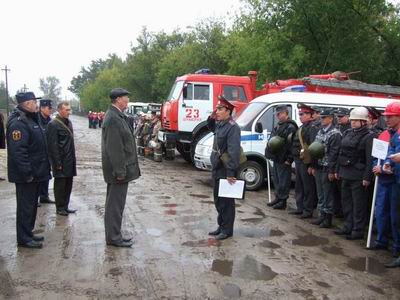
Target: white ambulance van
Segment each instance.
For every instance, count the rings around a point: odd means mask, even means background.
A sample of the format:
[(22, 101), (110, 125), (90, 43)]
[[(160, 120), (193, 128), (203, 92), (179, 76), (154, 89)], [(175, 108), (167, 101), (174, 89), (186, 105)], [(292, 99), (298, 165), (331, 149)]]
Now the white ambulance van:
[[(268, 94), (254, 99), (241, 114), (237, 116), (236, 121), (241, 129), (241, 145), (247, 157), (247, 161), (239, 167), (239, 178), (246, 180), (247, 190), (256, 190), (263, 186), (265, 182), (267, 170), (267, 161), (264, 155), (266, 146), (270, 133), (277, 122), (275, 110), (277, 106), (287, 105), (289, 109), (289, 115), (300, 127), (297, 104), (302, 103), (312, 106), (335, 108), (343, 107), (350, 109), (361, 106), (370, 106), (382, 111), (394, 99), (327, 94), (296, 92), (285, 92), (281, 93)], [(197, 146), (194, 158), (196, 167), (200, 169), (211, 170), (211, 165), (210, 158), (212, 150), (213, 138), (213, 133), (210, 133), (200, 140)]]

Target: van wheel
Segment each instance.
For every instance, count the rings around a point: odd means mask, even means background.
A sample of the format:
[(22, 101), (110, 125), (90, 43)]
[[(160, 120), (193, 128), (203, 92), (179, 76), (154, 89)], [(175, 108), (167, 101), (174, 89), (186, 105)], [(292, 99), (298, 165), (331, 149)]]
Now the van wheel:
[(253, 191), (258, 190), (264, 183), (265, 175), (264, 167), (257, 162), (255, 161), (246, 161), (246, 162), (239, 166), (238, 175), (239, 173), (239, 178), (246, 181), (246, 190)]
[(191, 155), (190, 146), (191, 145), (179, 142), (176, 142), (176, 148), (178, 152), (179, 152), (184, 160), (190, 163), (192, 163), (192, 159)]

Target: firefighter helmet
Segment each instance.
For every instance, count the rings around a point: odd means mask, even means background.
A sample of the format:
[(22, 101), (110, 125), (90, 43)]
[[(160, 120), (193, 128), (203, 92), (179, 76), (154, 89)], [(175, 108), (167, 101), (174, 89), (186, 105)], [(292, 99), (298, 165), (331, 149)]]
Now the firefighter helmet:
[(394, 102), (392, 102), (387, 105), (383, 114), (383, 115), (388, 116), (400, 116), (400, 102), (396, 101)]
[(350, 113), (350, 120), (362, 120), (367, 121), (368, 119), (368, 112), (367, 108), (363, 107), (357, 107), (353, 109), (352, 109)]
[(325, 149), (323, 144), (315, 141), (316, 142), (311, 143), (308, 148), (310, 155), (313, 159), (321, 159), (325, 154)]
[(282, 150), (285, 144), (285, 140), (282, 137), (278, 136), (274, 136), (270, 138), (267, 144), (268, 149), (272, 152), (271, 153), (277, 154), (278, 153)]

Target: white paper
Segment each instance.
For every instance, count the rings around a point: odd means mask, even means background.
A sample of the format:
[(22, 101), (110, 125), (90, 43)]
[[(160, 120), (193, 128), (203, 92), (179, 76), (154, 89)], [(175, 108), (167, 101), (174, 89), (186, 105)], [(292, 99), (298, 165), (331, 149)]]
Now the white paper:
[(220, 179), (219, 184), (219, 191), (218, 196), (221, 197), (231, 198), (240, 199), (244, 198), (244, 194), (245, 182), (244, 180), (236, 180), (235, 184), (230, 184), (227, 179)]
[(373, 140), (372, 155), (373, 157), (378, 158), (382, 160), (385, 160), (387, 156), (388, 152), (389, 143), (385, 141), (384, 141), (374, 138)]

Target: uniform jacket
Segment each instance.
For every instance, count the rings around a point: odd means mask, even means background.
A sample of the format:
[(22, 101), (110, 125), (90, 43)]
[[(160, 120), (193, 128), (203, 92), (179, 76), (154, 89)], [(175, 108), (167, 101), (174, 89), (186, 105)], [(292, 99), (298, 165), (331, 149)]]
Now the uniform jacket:
[(293, 138), (292, 145), (292, 156), (296, 159), (300, 159), (300, 152), (302, 148), (301, 145), (299, 137), (300, 132), (300, 128), (301, 128), (301, 132), (303, 140), (303, 141), (306, 145), (310, 145), (313, 142), (318, 131), (317, 127), (313, 126), (313, 123), (314, 122), (311, 121), (303, 123), (297, 131)]
[(343, 125), (338, 125), (338, 128), (342, 135), (343, 135), (345, 131), (351, 128), (351, 125), (349, 121), (348, 123), (347, 123)]
[(318, 168), (322, 167), (331, 173), (335, 173), (340, 148), (341, 144), (341, 134), (339, 130), (332, 124), (327, 128), (321, 127), (316, 136), (315, 141), (323, 144), (325, 149), (325, 153), (323, 158), (315, 162), (315, 166)]
[(265, 154), (268, 159), (272, 159), (275, 162), (279, 163), (283, 163), (288, 160), (289, 164), (293, 162), (292, 149), (292, 140), (298, 128), (297, 124), (293, 120), (289, 119), (287, 121), (279, 122), (274, 128), (271, 133), (270, 139), (275, 136), (280, 136), (285, 140), (285, 144), (284, 148), (280, 153), (276, 154), (271, 152), (267, 147), (265, 151)]
[[(76, 169), (76, 161), (74, 140), (73, 133), (73, 129), (71, 121), (63, 118), (57, 115), (55, 119), (51, 120), (47, 127), (47, 131), (46, 131), (49, 155), (50, 161), (52, 166), (53, 176), (56, 178), (64, 178), (76, 176), (77, 172)], [(61, 121), (65, 126), (60, 123)]]
[(2, 113), (0, 113), (0, 149), (5, 149), (5, 137), (4, 122), (4, 118)]
[[(228, 120), (220, 121), (216, 121), (209, 117), (208, 120), (208, 127), (214, 134), (213, 150), (211, 155), (212, 173), (214, 179), (219, 179), (229, 177), (236, 177), (240, 158), (240, 146), (241, 130), (235, 121), (230, 118)], [(227, 151), (229, 159), (226, 165), (222, 162), (220, 156)]]
[(366, 126), (359, 129), (350, 129), (345, 132), (342, 138), (337, 167), (337, 172), (341, 178), (351, 180), (362, 180), (371, 181), (373, 176), (371, 165), (372, 165), (372, 158), (371, 154), (374, 135)]
[[(390, 135), (390, 140), (388, 152), (388, 157), (393, 154), (398, 153), (400, 152), (400, 130), (396, 132), (395, 130), (389, 129)], [(385, 161), (385, 163), (390, 164), (394, 170), (395, 175), (397, 184), (400, 184), (400, 163), (395, 163), (388, 158)]]
[(45, 132), (47, 128), (47, 126), (51, 120), (51, 117), (46, 118), (45, 119), (39, 111), (38, 114), (38, 120), (40, 125)]
[[(101, 146), (102, 152), (102, 160), (103, 174), (105, 182), (111, 184), (128, 182), (137, 179), (140, 175), (140, 170), (137, 156), (135, 139), (131, 128), (128, 123), (124, 114), (117, 108), (111, 105), (105, 116), (104, 122), (102, 126), (102, 142)], [(117, 181), (116, 177), (123, 177), (123, 181)]]
[(37, 114), (24, 111), (23, 109), (18, 107), (10, 116), (7, 125), (7, 135), (8, 167), (8, 178), (10, 182), (19, 183), (36, 182), (45, 181), (50, 179), (50, 166), (49, 162), (45, 135), (38, 122)]

